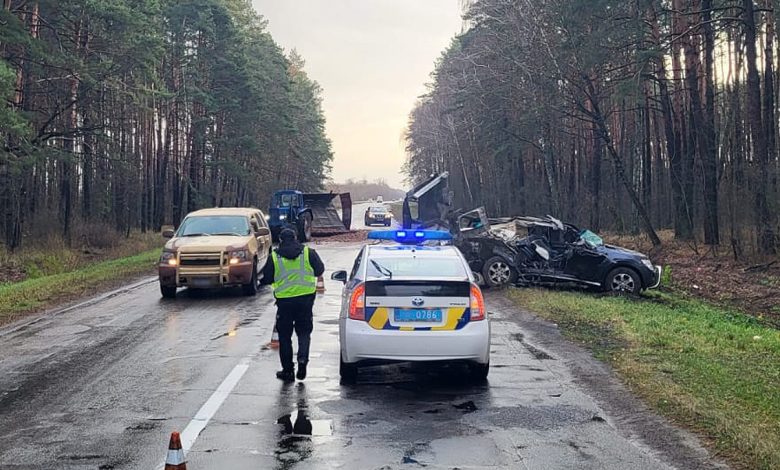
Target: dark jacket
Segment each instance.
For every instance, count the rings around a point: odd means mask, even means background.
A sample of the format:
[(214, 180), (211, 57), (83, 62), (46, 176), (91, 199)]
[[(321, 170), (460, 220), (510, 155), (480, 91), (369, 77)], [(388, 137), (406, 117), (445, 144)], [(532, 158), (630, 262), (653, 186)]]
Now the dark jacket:
[[(275, 250), (278, 255), (284, 258), (292, 260), (298, 258), (303, 251), (303, 245), (296, 241), (283, 243)], [(315, 249), (309, 248), (309, 261), (314, 271), (314, 275), (318, 277), (323, 275), (325, 268), (324, 264)], [(275, 274), (275, 269), (272, 257), (270, 255), (263, 269), (263, 275), (262, 284), (269, 285), (273, 283)]]

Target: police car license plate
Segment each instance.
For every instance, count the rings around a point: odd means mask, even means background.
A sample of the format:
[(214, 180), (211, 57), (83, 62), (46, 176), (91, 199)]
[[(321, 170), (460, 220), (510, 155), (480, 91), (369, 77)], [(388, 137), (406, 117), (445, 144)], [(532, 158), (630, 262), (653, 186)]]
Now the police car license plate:
[(443, 314), (441, 309), (395, 309), (394, 314), (394, 318), (396, 322), (441, 322)]

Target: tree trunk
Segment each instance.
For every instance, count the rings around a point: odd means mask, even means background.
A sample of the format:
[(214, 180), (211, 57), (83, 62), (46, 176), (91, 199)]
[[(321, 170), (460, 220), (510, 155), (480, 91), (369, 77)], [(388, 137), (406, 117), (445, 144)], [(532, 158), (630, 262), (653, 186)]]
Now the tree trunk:
[(684, 9), (682, 0), (673, 0), (672, 27), (673, 37), (681, 39), (672, 43), (672, 72), (675, 89), (672, 100), (674, 125), (677, 138), (675, 151), (670, 154), (670, 177), (674, 202), (675, 238), (686, 240), (693, 238), (692, 220), (690, 216), (690, 201), (687, 196), (688, 176), (685, 171), (686, 165), (685, 160), (691, 156), (683, 146), (686, 139), (686, 130), (682, 98), (683, 94), (680, 84), (682, 83), (682, 65), (680, 61), (682, 46), (682, 37), (686, 26), (682, 24), (681, 15)]
[(768, 152), (766, 135), (762, 117), (760, 81), (757, 67), (756, 32), (754, 4), (752, 0), (743, 0), (743, 6), (746, 62), (747, 66), (747, 97), (748, 117), (752, 141), (754, 174), (756, 186), (754, 190), (754, 203), (756, 228), (758, 232), (758, 251), (763, 254), (775, 254), (774, 232), (769, 211), (767, 198), (768, 180), (767, 170)]
[(712, 0), (702, 0), (702, 16), (704, 43), (704, 54), (705, 64), (704, 68), (705, 106), (701, 124), (700, 141), (700, 149), (704, 171), (704, 232), (705, 244), (717, 246), (720, 242), (719, 229), (718, 198), (718, 161), (715, 125), (714, 61), (715, 36), (712, 23)]
[(630, 179), (626, 173), (622, 159), (615, 148), (612, 138), (599, 105), (592, 99), (594, 98), (591, 94), (590, 101), (590, 107), (592, 110), (592, 117), (599, 130), (600, 136), (604, 142), (613, 162), (617, 177), (624, 187), (629, 196), (638, 215), (642, 223), (643, 228), (646, 234), (650, 239), (654, 247), (660, 246), (662, 243), (653, 226), (648, 213), (639, 196), (633, 186)]

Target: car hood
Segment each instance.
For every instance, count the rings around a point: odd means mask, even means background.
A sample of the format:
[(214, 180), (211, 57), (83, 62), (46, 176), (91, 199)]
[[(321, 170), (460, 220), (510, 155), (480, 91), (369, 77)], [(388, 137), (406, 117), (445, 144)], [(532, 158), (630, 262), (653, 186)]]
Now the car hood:
[(647, 258), (646, 255), (639, 252), (624, 248), (606, 244), (598, 247), (597, 249), (611, 258)]
[(219, 251), (231, 248), (238, 249), (247, 245), (251, 237), (249, 236), (240, 237), (236, 236), (202, 236), (200, 237), (188, 237), (174, 238), (167, 242), (165, 246), (165, 250), (175, 250), (183, 252), (214, 251)]

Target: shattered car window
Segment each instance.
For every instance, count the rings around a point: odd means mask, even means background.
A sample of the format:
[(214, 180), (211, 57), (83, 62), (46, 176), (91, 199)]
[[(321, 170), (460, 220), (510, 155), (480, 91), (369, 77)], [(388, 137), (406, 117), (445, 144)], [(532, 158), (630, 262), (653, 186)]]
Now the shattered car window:
[(589, 245), (595, 247), (603, 245), (603, 240), (601, 237), (589, 230), (583, 230), (580, 234), (580, 238)]
[(478, 217), (465, 217), (460, 220), (460, 229), (467, 229), (471, 228), (472, 229), (481, 228), (483, 225), (481, 219)]

